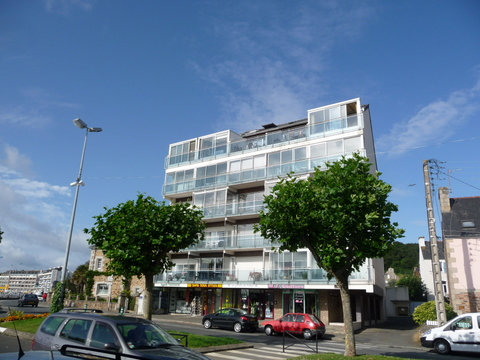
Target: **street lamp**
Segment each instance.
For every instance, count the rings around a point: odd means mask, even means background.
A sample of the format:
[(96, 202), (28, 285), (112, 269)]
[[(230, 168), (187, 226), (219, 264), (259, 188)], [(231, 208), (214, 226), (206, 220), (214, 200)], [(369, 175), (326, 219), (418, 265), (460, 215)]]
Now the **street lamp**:
[(83, 147), (80, 164), (79, 172), (76, 181), (72, 182), (69, 186), (75, 186), (76, 188), (71, 219), (68, 241), (67, 242), (65, 253), (64, 265), (62, 269), (61, 280), (62, 284), (65, 281), (67, 273), (67, 268), (70, 249), (71, 242), (74, 223), (76, 211), (77, 201), (80, 187), (85, 185), (81, 178), (87, 141), (88, 133), (91, 132), (101, 132), (103, 128), (92, 128), (88, 127), (86, 123), (78, 118), (73, 120), (73, 122), (78, 128), (82, 129), (86, 129)]

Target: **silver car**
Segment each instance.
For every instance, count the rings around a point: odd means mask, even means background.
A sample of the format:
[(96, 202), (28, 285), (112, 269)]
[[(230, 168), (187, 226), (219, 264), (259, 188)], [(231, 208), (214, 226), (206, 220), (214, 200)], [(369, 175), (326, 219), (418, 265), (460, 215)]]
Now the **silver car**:
[(85, 346), (92, 349), (92, 355), (96, 349), (106, 350), (116, 353), (139, 356), (145, 359), (175, 359), (208, 360), (209, 358), (188, 348), (183, 346), (171, 335), (156, 324), (146, 319), (115, 315), (108, 315), (97, 313), (62, 312), (52, 314), (46, 318), (36, 332), (32, 345), (32, 350), (58, 350), (64, 345), (72, 345)]

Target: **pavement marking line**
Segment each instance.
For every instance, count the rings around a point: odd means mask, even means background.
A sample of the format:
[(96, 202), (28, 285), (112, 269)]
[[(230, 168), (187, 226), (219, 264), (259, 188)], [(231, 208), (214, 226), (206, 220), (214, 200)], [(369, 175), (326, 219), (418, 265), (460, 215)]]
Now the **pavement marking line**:
[(290, 353), (289, 354), (301, 355), (305, 355), (307, 353), (304, 351), (288, 351), (282, 352), (281, 348), (280, 350), (279, 348), (278, 351), (274, 351), (274, 350), (278, 350), (274, 348), (263, 347), (261, 348), (254, 348), (249, 350), (270, 354), (275, 354), (279, 353), (284, 354)]
[(212, 352), (210, 353), (205, 353), (206, 356), (212, 358), (219, 358), (233, 360), (238, 360), (245, 359), (245, 357), (241, 357), (231, 356), (226, 355), (219, 352)]
[[(290, 357), (290, 355), (281, 353), (274, 356), (268, 356), (262, 353), (263, 354), (256, 354), (252, 353), (252, 350), (254, 349), (250, 349), (247, 353), (237, 350), (231, 350), (227, 352), (232, 353), (237, 353), (241, 355), (243, 355), (243, 357), (248, 356), (255, 356), (256, 358), (260, 357), (262, 359), (268, 359), (275, 360), (282, 356), (286, 357)], [(272, 353), (270, 352), (269, 352), (270, 354)]]

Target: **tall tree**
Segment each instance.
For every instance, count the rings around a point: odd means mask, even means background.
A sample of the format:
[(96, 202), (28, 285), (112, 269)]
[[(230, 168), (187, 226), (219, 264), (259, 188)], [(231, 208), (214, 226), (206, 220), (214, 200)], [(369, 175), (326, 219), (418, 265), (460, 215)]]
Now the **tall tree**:
[(0, 228), (0, 244), (1, 242), (3, 233), (1, 229), (1, 226)]
[(189, 246), (204, 238), (204, 232), (205, 224), (202, 219), (203, 211), (185, 203), (174, 204), (169, 206), (143, 194), (139, 194), (136, 200), (132, 200), (122, 203), (111, 209), (104, 208), (105, 213), (94, 217), (96, 219), (95, 226), (90, 229), (83, 230), (90, 235), (88, 242), (102, 250), (104, 254), (109, 260), (107, 270), (118, 276), (129, 278), (133, 276), (145, 277), (144, 315), (147, 319), (151, 319), (152, 308), (153, 276), (174, 266), (169, 257), (170, 252), (176, 252)]
[(274, 186), (271, 194), (265, 197), (265, 211), (260, 212), (260, 220), (255, 229), (264, 237), (280, 244), (279, 251), (296, 251), (301, 248), (307, 248), (311, 252), (319, 267), (325, 270), (329, 278), (335, 279), (341, 295), (345, 330), (345, 356), (356, 356), (355, 343), (348, 285), (348, 279), (353, 271), (357, 271), (367, 258), (381, 257), (389, 248), (395, 239), (402, 236), (404, 230), (397, 228), (397, 223), (391, 223), (390, 219), (391, 213), (398, 210), (397, 206), (387, 200), (391, 187), (370, 172), (370, 165), (367, 159), (355, 154), (352, 158), (345, 158), (333, 163), (327, 163), (325, 172), (318, 168), (308, 179), (299, 179), (291, 175), (282, 179)]
[(79, 294), (80, 293), (84, 292), (87, 277), (86, 275), (88, 271), (89, 266), (89, 262), (84, 263), (86, 264), (79, 265), (73, 273), (71, 278), (70, 280), (72, 284), (73, 284), (75, 288), (75, 292)]

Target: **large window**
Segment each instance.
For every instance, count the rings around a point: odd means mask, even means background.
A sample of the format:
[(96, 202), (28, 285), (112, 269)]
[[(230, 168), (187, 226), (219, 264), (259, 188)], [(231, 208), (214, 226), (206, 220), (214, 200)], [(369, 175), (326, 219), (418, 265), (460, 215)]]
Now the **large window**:
[(284, 175), (290, 172), (300, 172), (308, 170), (308, 164), (306, 160), (306, 147), (301, 147), (299, 148), (291, 149), (280, 151), (274, 153), (270, 153), (268, 157), (268, 177), (275, 176)]
[(223, 190), (212, 191), (194, 194), (193, 199), (193, 204), (199, 207), (202, 207), (204, 212), (205, 217), (225, 216), (226, 196), (226, 189), (221, 189)]
[(225, 162), (212, 165), (203, 167), (196, 168), (196, 174), (195, 187), (200, 188), (213, 185), (225, 184), (226, 182), (227, 163)]
[(172, 145), (170, 149), (170, 158), (169, 163), (172, 164), (170, 165), (193, 160), (195, 156), (195, 150), (196, 140), (185, 142), (181, 144), (176, 145)]
[(265, 175), (266, 160), (265, 155), (257, 155), (259, 156), (250, 157), (230, 162), (229, 181), (232, 182), (246, 181), (256, 179), (263, 178)]

